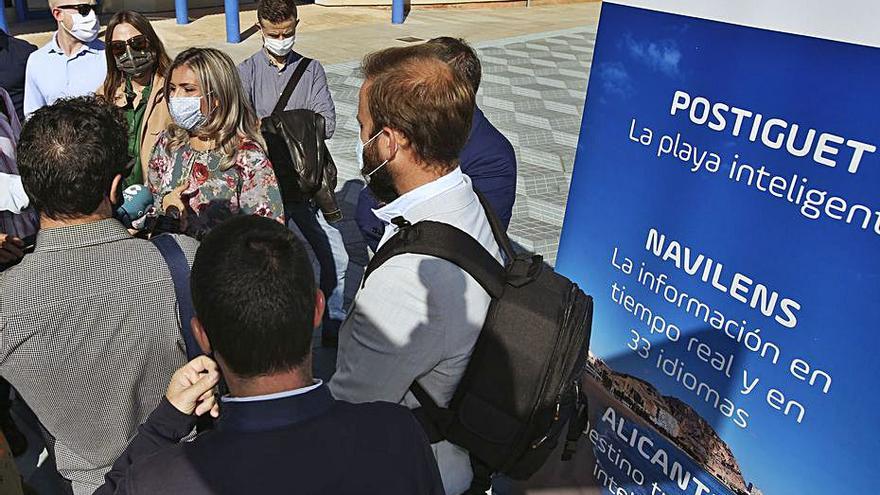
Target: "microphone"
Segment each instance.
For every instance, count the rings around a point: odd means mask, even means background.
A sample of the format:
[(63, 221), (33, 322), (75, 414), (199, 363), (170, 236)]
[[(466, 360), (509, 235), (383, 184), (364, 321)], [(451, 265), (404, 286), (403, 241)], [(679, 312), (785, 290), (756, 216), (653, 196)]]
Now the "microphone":
[(154, 202), (153, 196), (149, 190), (145, 185), (135, 184), (130, 186), (123, 191), (123, 204), (114, 212), (114, 217), (121, 221), (127, 228), (132, 228), (132, 223), (145, 215)]

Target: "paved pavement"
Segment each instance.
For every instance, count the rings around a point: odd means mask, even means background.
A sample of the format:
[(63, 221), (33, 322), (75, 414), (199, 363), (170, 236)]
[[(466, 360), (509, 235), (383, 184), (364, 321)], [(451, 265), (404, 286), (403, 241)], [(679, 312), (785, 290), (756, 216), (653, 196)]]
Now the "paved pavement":
[[(316, 5), (301, 5), (297, 11), (301, 22), (297, 30), (297, 50), (326, 64), (358, 60), (371, 51), (402, 43), (397, 39), (410, 36), (424, 39), (444, 35), (462, 37), (474, 43), (510, 37), (585, 26), (596, 26), (600, 4), (594, 0), (532, 0), (531, 8), (521, 4), (479, 5), (445, 8), (415, 6), (403, 25), (390, 24), (390, 9), (381, 7), (327, 7)], [(256, 17), (254, 4), (243, 4), (239, 19), (243, 42), (236, 44), (225, 43), (225, 19), (221, 9), (194, 9), (190, 11), (191, 24), (177, 26), (173, 12), (147, 14), (172, 56), (190, 46), (212, 46), (225, 50), (237, 63), (260, 48), (261, 38), (254, 28)], [(40, 20), (22, 24), (12, 23), (11, 32), (38, 45), (47, 43), (55, 26), (48, 21)], [(110, 15), (104, 15), (101, 22), (106, 25)], [(550, 4), (559, 1), (572, 3)]]

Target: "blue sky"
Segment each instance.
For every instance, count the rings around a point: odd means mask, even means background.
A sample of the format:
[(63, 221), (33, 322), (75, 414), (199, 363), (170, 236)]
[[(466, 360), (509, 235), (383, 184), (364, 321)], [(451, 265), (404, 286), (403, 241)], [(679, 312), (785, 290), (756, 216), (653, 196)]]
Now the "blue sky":
[[(788, 202), (727, 180), (724, 174), (733, 153), (780, 176), (805, 175), (814, 186), (880, 210), (880, 153), (866, 156), (855, 176), (840, 166), (831, 168), (690, 122), (684, 115), (668, 115), (674, 91), (681, 90), (853, 139), (880, 141), (880, 50), (858, 46), (607, 4), (603, 8), (557, 268), (580, 283), (596, 300), (592, 348), (630, 373), (653, 382), (662, 392), (688, 402), (713, 424), (737, 457), (746, 478), (768, 494), (823, 495), (833, 493), (873, 493), (880, 480), (875, 454), (880, 450), (880, 401), (875, 380), (880, 370), (874, 331), (880, 316), (880, 236), (830, 219), (807, 220)], [(636, 299), (648, 302), (692, 336), (696, 334), (723, 353), (735, 353), (734, 379), (744, 366), (763, 379), (753, 395), (747, 397), (680, 346), (664, 346), (665, 355), (686, 358), (688, 366), (750, 413), (750, 426), (743, 431), (672, 380), (659, 376), (652, 362), (627, 358), (627, 337), (637, 321), (609, 299), (611, 281), (623, 282)], [(797, 328), (787, 329), (644, 251), (646, 231), (656, 226), (667, 235), (801, 302)], [(776, 367), (739, 348), (720, 332), (707, 331), (706, 325), (656, 298), (610, 265), (610, 255), (615, 245), (653, 271), (667, 273), (676, 286), (756, 329), (783, 348), (783, 359)], [(631, 119), (653, 129), (655, 142), (662, 135), (680, 133), (685, 141), (722, 156), (719, 174), (693, 173), (672, 157), (656, 158), (655, 150), (628, 140)], [(834, 380), (828, 396), (790, 376), (786, 364), (796, 356), (831, 374)], [(766, 406), (766, 391), (775, 386), (808, 409), (802, 425)]]

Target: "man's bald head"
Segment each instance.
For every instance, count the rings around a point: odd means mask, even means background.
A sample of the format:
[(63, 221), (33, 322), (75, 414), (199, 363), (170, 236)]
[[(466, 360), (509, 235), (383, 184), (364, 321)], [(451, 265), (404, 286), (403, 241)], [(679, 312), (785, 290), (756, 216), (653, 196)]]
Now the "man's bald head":
[(436, 50), (424, 45), (416, 46), (391, 48), (370, 54), (363, 60), (362, 69), (365, 80), (364, 93), (368, 101), (367, 107), (372, 121), (372, 132), (376, 132), (385, 127), (398, 131), (406, 137), (415, 155), (423, 162), (439, 165), (448, 170), (457, 166), (457, 159), (469, 136), (475, 103), (474, 91), (466, 79), (437, 56)]
[(475, 51), (464, 39), (449, 37), (439, 37), (429, 40), (426, 44), (436, 50), (439, 58), (461, 73), (471, 84), (475, 93), (476, 93), (480, 85), (481, 79), (481, 63)]

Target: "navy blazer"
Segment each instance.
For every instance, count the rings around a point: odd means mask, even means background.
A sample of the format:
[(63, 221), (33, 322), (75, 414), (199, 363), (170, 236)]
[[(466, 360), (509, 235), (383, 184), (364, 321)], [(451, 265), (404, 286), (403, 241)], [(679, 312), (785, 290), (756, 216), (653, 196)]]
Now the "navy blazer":
[(0, 28), (0, 86), (8, 92), (20, 120), (24, 120), (23, 106), (26, 63), (31, 53), (37, 50), (36, 46), (28, 42), (9, 35)]
[[(517, 163), (513, 147), (504, 135), (494, 127), (479, 108), (475, 108), (470, 136), (459, 156), (461, 171), (470, 177), (474, 188), (485, 196), (506, 230), (510, 221), (516, 193)], [(384, 231), (385, 225), (372, 211), (380, 206), (367, 187), (359, 195), (356, 213), (356, 221), (368, 246), (375, 252)]]
[(176, 443), (193, 429), (194, 417), (181, 414), (165, 399), (140, 429), (137, 435), (106, 477), (106, 482), (94, 495), (125, 494), (184, 494), (191, 495), (224, 494), (355, 494), (444, 495), (441, 478), (426, 436), (411, 412), (403, 406), (387, 403), (352, 404), (334, 399), (325, 385), (301, 395), (255, 402), (225, 402), (221, 404), (221, 416), (214, 430), (204, 433), (187, 443)]

